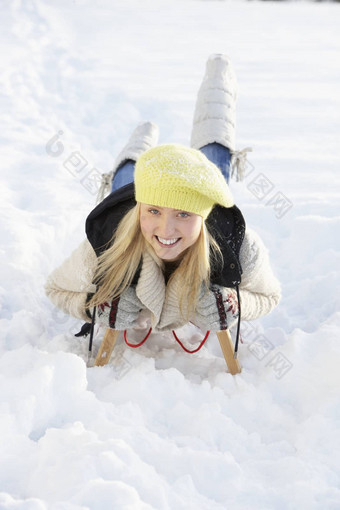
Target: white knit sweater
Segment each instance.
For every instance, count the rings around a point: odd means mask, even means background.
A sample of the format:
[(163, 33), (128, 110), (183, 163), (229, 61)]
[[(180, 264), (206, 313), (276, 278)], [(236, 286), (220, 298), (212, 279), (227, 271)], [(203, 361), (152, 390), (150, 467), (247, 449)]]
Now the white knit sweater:
[[(267, 250), (259, 237), (254, 231), (247, 229), (245, 237), (240, 250), (240, 261), (243, 272), (240, 287), (240, 295), (242, 315), (242, 320), (252, 320), (268, 313), (278, 304), (281, 294), (279, 282), (275, 277), (270, 266)], [(95, 292), (95, 286), (92, 282), (97, 265), (97, 257), (89, 242), (86, 238), (73, 253), (56, 269), (49, 276), (45, 286), (46, 294), (54, 304), (68, 314), (85, 321), (90, 321), (85, 311), (85, 304), (88, 292)], [(155, 330), (174, 329), (184, 324), (179, 313), (177, 294), (177, 284), (176, 279), (166, 286), (162, 272), (150, 255), (146, 253), (143, 258), (142, 270), (136, 289), (136, 295), (145, 307), (151, 314), (151, 324)]]

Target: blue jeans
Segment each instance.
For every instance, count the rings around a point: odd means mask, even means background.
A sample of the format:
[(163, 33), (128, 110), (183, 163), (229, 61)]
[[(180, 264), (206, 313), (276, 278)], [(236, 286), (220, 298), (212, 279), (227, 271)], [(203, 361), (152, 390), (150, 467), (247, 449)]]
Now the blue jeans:
[[(203, 154), (220, 169), (227, 183), (229, 182), (231, 154), (229, 149), (218, 143), (214, 142), (205, 146), (200, 149)], [(127, 160), (117, 170), (112, 183), (112, 191), (114, 191), (129, 183), (133, 182), (134, 170), (135, 162), (131, 160)]]

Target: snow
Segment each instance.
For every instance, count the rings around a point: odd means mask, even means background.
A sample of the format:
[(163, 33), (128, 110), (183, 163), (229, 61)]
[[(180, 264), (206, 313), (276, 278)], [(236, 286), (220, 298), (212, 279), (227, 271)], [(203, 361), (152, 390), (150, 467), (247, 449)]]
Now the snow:
[[(1, 246), (0, 287), (1, 319), (0, 370), (0, 509), (41, 510), (125, 509), (282, 510), (302, 508), (329, 510), (340, 509), (339, 300), (339, 148), (339, 5), (333, 3), (212, 1), (64, 0), (17, 0), (1, 2), (0, 35), (2, 70), (0, 98), (1, 110)], [(120, 337), (108, 367), (87, 367), (87, 342), (73, 336), (82, 324), (56, 310), (43, 293), (46, 276), (84, 239), (84, 220), (95, 204), (96, 187), (88, 176), (110, 171), (113, 160), (138, 122), (148, 119), (160, 124), (161, 142), (189, 143), (194, 103), (208, 54), (222, 51), (232, 56), (239, 84), (237, 147), (253, 147), (245, 182), (231, 184), (232, 191), (250, 226), (256, 229), (268, 247), (274, 270), (282, 283), (283, 302), (270, 315), (243, 327), (239, 358), (243, 368), (241, 375), (229, 375), (216, 337), (212, 336), (200, 352), (192, 356), (182, 351), (169, 335), (153, 335), (139, 350), (129, 349)], [(178, 333), (182, 340), (196, 345), (201, 337), (188, 326)], [(286, 201), (284, 207), (274, 206), (277, 194)], [(95, 350), (99, 347), (103, 331), (96, 331)]]

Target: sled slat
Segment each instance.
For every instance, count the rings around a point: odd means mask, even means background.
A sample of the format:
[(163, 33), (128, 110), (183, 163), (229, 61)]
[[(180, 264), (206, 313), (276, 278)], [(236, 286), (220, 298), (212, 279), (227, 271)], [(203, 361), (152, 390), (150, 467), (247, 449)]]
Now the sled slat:
[(102, 342), (99, 349), (97, 356), (95, 360), (94, 366), (102, 366), (106, 365), (109, 361), (117, 339), (120, 331), (107, 328)]
[(217, 334), (223, 354), (229, 370), (230, 374), (234, 375), (241, 372), (241, 366), (238, 360), (234, 358), (234, 348), (232, 340), (230, 334), (228, 330), (222, 330), (217, 332)]

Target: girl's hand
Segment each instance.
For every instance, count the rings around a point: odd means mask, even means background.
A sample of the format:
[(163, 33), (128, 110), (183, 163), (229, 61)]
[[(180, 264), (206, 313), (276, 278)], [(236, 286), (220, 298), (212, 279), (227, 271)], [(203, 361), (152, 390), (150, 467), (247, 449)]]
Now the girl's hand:
[(104, 303), (98, 306), (98, 322), (103, 326), (118, 330), (132, 329), (136, 325), (140, 312), (145, 308), (139, 299), (136, 294), (135, 287), (131, 286), (122, 293), (121, 296), (109, 302)]
[(192, 322), (198, 326), (203, 330), (208, 330), (215, 331), (224, 330), (230, 328), (238, 317), (239, 309), (236, 291), (234, 289), (221, 287), (217, 285), (213, 285), (209, 291), (202, 291), (202, 293), (197, 306), (195, 316)]

